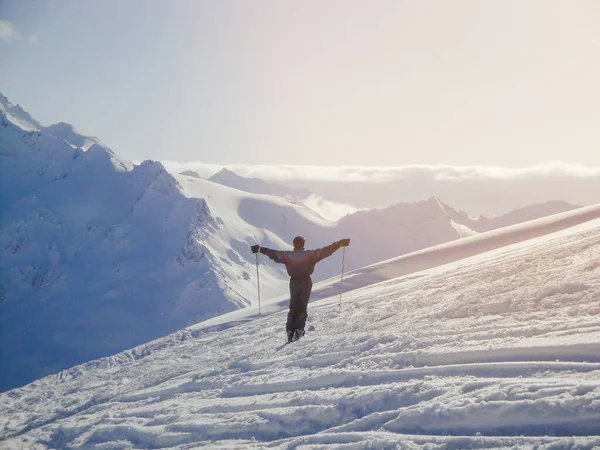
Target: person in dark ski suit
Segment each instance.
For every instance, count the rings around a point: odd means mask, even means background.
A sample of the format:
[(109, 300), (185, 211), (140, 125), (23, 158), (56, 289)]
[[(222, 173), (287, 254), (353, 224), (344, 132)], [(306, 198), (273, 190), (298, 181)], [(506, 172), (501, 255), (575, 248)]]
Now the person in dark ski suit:
[(293, 240), (294, 249), (290, 251), (279, 251), (255, 245), (251, 246), (252, 253), (260, 252), (274, 261), (285, 265), (290, 278), (290, 303), (286, 326), (288, 341), (296, 340), (304, 335), (304, 329), (307, 316), (307, 306), (311, 292), (312, 286), (311, 276), (317, 263), (330, 256), (338, 249), (349, 245), (351, 239), (343, 239), (325, 247), (314, 250), (304, 250), (305, 241), (303, 237), (299, 236)]

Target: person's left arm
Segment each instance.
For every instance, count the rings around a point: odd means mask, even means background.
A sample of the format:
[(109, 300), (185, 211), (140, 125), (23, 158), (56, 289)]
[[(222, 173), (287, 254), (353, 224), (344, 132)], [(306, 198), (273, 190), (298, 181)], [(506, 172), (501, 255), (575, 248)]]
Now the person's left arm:
[(347, 247), (350, 243), (350, 239), (342, 239), (342, 240), (335, 242), (328, 246), (315, 250), (315, 257), (316, 263), (330, 256), (337, 250), (341, 247)]

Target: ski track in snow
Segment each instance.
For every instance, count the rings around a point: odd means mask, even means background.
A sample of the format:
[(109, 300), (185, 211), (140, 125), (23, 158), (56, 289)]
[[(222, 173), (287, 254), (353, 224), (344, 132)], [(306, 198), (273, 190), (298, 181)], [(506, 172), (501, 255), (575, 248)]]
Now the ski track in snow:
[(336, 296), (309, 304), (309, 322), (318, 328), (297, 342), (283, 347), (285, 310), (249, 318), (242, 323), (210, 328), (192, 327), (133, 350), (76, 367), (0, 395), (2, 448), (71, 448), (75, 449), (160, 448), (381, 448), (502, 448), (593, 449), (600, 445), (600, 220), (593, 227), (511, 247), (411, 276), (402, 277), (346, 293), (340, 307)]

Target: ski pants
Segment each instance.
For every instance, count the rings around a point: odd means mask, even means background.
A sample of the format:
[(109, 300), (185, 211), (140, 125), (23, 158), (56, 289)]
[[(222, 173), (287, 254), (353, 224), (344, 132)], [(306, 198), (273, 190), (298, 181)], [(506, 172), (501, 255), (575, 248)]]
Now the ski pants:
[(310, 277), (304, 278), (290, 278), (290, 303), (286, 326), (286, 331), (292, 331), (297, 329), (304, 330), (307, 314), (307, 306), (312, 288), (312, 281)]

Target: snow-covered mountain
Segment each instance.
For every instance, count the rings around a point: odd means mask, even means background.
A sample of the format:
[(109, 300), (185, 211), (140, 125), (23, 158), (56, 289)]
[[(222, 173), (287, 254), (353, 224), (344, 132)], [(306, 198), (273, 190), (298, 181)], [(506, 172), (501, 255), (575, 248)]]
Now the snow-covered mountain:
[[(313, 210), (326, 219), (335, 221), (344, 216), (355, 212), (359, 209), (350, 205), (329, 201), (311, 192), (309, 189), (288, 187), (284, 185), (265, 181), (258, 178), (250, 178), (241, 176), (228, 169), (224, 168), (209, 178), (211, 181), (244, 191), (249, 193), (273, 195), (283, 197), (291, 201), (305, 206)], [(193, 175), (190, 173), (182, 172), (182, 174)]]
[[(265, 302), (262, 317), (253, 310), (236, 311), (187, 328), (169, 336), (119, 354), (69, 369), (0, 395), (0, 432), (3, 448), (197, 448), (411, 448), (484, 448), (595, 449), (600, 443), (600, 204), (448, 243), (350, 273), (341, 304), (337, 293), (309, 304), (309, 324), (317, 328), (295, 344), (283, 345), (287, 298)], [(339, 279), (320, 282), (317, 293), (339, 287)], [(424, 256), (431, 268), (422, 271)]]
[(188, 170), (180, 172), (181, 175), (190, 176), (196, 178), (203, 178), (196, 172), (191, 170)]

